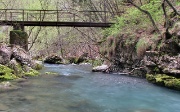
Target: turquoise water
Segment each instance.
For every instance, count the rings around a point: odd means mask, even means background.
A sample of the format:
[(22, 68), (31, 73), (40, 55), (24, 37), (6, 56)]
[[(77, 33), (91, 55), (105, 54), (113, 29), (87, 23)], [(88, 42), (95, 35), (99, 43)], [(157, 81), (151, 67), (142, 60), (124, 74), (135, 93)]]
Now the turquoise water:
[(0, 92), (0, 112), (180, 112), (180, 92), (175, 91), (164, 88), (158, 87), (148, 83), (146, 80), (114, 74), (92, 73), (90, 67), (86, 65), (45, 65), (45, 68), (41, 72), (43, 74), (48, 71), (55, 72), (59, 73), (59, 75), (42, 75), (38, 77), (28, 78), (30, 79), (18, 81), (17, 89), (5, 92)]

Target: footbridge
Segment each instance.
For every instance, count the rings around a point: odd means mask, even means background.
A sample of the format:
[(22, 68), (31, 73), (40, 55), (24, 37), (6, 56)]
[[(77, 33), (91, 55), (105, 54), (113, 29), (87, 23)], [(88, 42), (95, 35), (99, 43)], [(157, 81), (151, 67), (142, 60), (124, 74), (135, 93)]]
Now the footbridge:
[(106, 11), (91, 11), (87, 10), (83, 11), (71, 10), (73, 9), (65, 10), (39, 10), (21, 9), (0, 9), (0, 26), (6, 26), (4, 25), (13, 26), (14, 31), (10, 31), (10, 44), (17, 45), (18, 45), (25, 49), (26, 50), (28, 50), (28, 36), (26, 32), (24, 32), (24, 27), (27, 26), (43, 26), (62, 27), (109, 27), (114, 23), (109, 22), (112, 18), (113, 16), (110, 15), (113, 13)]
[(0, 9), (0, 25), (5, 25), (14, 26), (14, 29), (16, 29), (16, 27), (21, 27), (21, 29), (24, 29), (24, 26), (47, 26), (66, 27), (109, 27), (114, 23), (109, 22), (110, 19), (112, 19), (112, 15), (111, 17), (110, 14), (112, 12), (104, 11), (94, 11), (86, 10), (82, 11), (72, 10), (39, 10), (21, 9)]

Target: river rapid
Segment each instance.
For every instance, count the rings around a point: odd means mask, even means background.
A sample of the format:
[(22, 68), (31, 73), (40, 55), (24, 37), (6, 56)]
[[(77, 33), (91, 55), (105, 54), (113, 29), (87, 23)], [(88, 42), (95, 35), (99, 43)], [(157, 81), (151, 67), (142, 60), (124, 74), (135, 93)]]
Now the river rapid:
[[(90, 65), (53, 65), (45, 64), (45, 66), (41, 72), (41, 76), (29, 78), (26, 80), (12, 82), (17, 84), (18, 89), (13, 90), (4, 92), (0, 91), (0, 112), (180, 112), (180, 92), (175, 91), (160, 87), (154, 85), (149, 83), (144, 79), (135, 78), (116, 74), (92, 73)], [(55, 72), (59, 75), (45, 75), (46, 72)]]

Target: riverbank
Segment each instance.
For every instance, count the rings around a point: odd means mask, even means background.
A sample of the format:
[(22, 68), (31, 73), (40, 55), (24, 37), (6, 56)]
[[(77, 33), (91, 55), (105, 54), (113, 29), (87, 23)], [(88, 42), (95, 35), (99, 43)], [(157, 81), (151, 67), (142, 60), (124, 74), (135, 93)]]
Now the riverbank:
[[(131, 12), (124, 14), (116, 20), (120, 23), (118, 23), (111, 28), (106, 30), (109, 35), (101, 45), (101, 54), (105, 57), (105, 61), (109, 67), (104, 71), (109, 72), (117, 72), (127, 74), (131, 76), (139, 77), (141, 78), (145, 78), (150, 82), (157, 85), (177, 90), (180, 90), (180, 22), (179, 15), (175, 14), (171, 9), (167, 10), (168, 16), (166, 21), (157, 21), (159, 30), (159, 32), (152, 27), (152, 23), (147, 21), (141, 20), (141, 16), (145, 18), (143, 14), (136, 9), (132, 11), (130, 8)], [(140, 17), (136, 17), (128, 13), (135, 13), (139, 13)], [(168, 28), (162, 25), (162, 23), (166, 24), (167, 21), (170, 23), (171, 23)], [(158, 8), (155, 12), (151, 12), (151, 14), (162, 13)], [(131, 23), (132, 18), (138, 22), (137, 24)], [(146, 5), (150, 6), (154, 3), (153, 1)], [(157, 18), (164, 17), (163, 15), (158, 15)], [(158, 1), (157, 6), (161, 4)], [(145, 24), (150, 26), (141, 26)], [(179, 11), (180, 7), (176, 7)], [(124, 21), (130, 21), (126, 23)]]

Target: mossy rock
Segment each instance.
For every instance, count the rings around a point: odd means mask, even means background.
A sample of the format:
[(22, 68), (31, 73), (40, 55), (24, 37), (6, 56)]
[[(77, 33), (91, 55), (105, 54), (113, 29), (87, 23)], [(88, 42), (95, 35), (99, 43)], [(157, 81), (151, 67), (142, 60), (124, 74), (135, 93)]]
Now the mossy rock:
[(62, 58), (58, 56), (53, 54), (53, 55), (47, 57), (44, 61), (45, 63), (54, 64), (63, 64), (62, 59)]
[(58, 75), (58, 73), (54, 72), (45, 72), (46, 75)]
[(18, 77), (22, 77), (24, 75), (24, 71), (20, 63), (19, 63), (14, 59), (13, 59), (9, 62), (8, 67), (11, 68), (14, 72), (13, 73)]
[(156, 79), (155, 79), (154, 75), (150, 74), (146, 74), (146, 78), (148, 82), (155, 83), (156, 83)]
[(14, 70), (13, 70), (6, 66), (0, 64), (0, 81), (12, 80), (17, 78), (18, 77), (14, 74)]
[(164, 86), (165, 84), (164, 85), (164, 80), (161, 78), (155, 78), (156, 82), (157, 85)]
[(164, 81), (166, 87), (177, 90), (180, 90), (180, 79), (171, 79), (173, 80), (168, 80)]
[(150, 82), (157, 85), (166, 87), (172, 89), (176, 90), (180, 90), (180, 79), (176, 78), (172, 76), (169, 76), (165, 74), (159, 74), (155, 75), (151, 74), (146, 74), (146, 78), (148, 81), (149, 82)]
[(39, 74), (39, 72), (37, 70), (31, 69), (27, 72), (25, 72), (25, 76), (38, 76)]
[(32, 68), (36, 70), (41, 70), (43, 67), (43, 65), (38, 63), (35, 63), (35, 64)]

